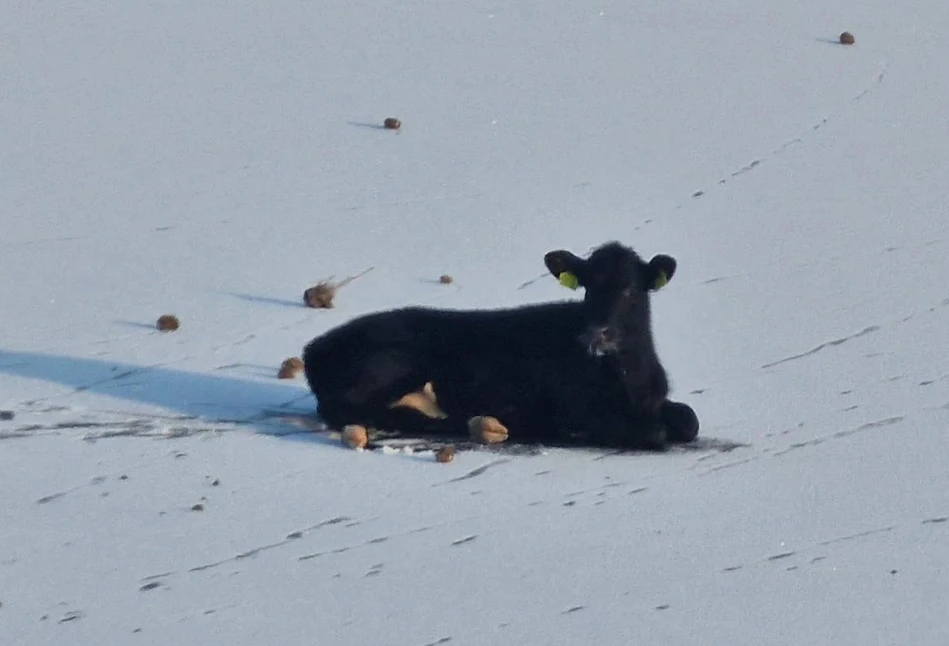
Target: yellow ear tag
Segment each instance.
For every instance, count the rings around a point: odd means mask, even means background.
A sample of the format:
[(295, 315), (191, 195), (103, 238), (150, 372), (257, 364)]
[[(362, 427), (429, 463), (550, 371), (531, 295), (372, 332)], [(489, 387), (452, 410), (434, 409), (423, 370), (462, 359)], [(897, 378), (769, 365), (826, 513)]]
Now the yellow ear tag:
[(667, 275), (664, 271), (660, 270), (659, 273), (654, 282), (653, 287), (654, 290), (658, 290), (665, 286), (669, 281)]
[(573, 273), (566, 271), (559, 273), (558, 279), (560, 284), (572, 290), (576, 290), (579, 285), (578, 278)]

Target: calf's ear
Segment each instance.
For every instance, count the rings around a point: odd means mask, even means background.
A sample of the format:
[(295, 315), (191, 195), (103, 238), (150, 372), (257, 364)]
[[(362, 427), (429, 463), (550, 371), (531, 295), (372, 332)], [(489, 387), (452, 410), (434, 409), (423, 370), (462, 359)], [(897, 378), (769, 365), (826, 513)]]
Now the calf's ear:
[(660, 254), (653, 257), (648, 264), (646, 270), (646, 284), (650, 290), (657, 291), (666, 285), (672, 278), (676, 270), (677, 264), (676, 260), (672, 257), (664, 254)]
[(544, 257), (544, 260), (549, 272), (559, 280), (561, 284), (571, 289), (576, 289), (580, 284), (580, 278), (585, 261), (569, 251), (563, 250), (549, 251)]

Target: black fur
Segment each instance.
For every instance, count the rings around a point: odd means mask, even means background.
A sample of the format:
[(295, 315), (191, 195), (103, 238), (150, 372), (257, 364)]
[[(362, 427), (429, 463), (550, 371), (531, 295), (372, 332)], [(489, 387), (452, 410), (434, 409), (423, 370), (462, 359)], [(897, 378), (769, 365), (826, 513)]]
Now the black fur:
[[(626, 448), (662, 448), (667, 441), (689, 442), (698, 434), (698, 419), (689, 405), (668, 401), (669, 381), (655, 351), (651, 329), (649, 291), (658, 286), (657, 278), (671, 279), (677, 265), (673, 257), (658, 255), (647, 264), (632, 250), (613, 241), (598, 248), (585, 260), (565, 250), (546, 253), (545, 264), (554, 277), (569, 270), (585, 290), (584, 300), (530, 305), (508, 309), (464, 311), (411, 307), (361, 316), (314, 339), (304, 349), (303, 358), (308, 385), (316, 396), (321, 417), (334, 429), (353, 423), (411, 434), (467, 435), (467, 419), (477, 415), (492, 415), (508, 428), (512, 441), (576, 442)], [(449, 418), (433, 420), (410, 408), (389, 409), (391, 403), (431, 381), (440, 407)]]

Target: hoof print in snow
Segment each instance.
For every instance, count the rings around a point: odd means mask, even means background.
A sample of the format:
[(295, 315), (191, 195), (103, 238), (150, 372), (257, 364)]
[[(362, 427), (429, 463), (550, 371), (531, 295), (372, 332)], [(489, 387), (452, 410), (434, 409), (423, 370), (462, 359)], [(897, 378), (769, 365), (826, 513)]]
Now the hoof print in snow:
[(442, 284), (451, 284), (453, 283), (453, 279), (450, 275), (444, 274), (440, 276), (439, 281)]
[(495, 444), (505, 442), (508, 438), (508, 430), (496, 418), (487, 416), (477, 416), (471, 418), (468, 422), (469, 433), (472, 440), (478, 442), (485, 444)]
[(15, 415), (13, 411), (4, 410), (0, 410), (0, 421), (10, 421), (14, 419)]
[(855, 43), (854, 36), (849, 32), (845, 31), (840, 34), (839, 39), (839, 43), (846, 45), (851, 45)]
[(362, 449), (366, 447), (368, 443), (368, 433), (365, 427), (358, 425), (347, 425), (343, 430), (341, 438), (343, 443), (354, 449)]
[(165, 332), (170, 332), (179, 329), (180, 325), (179, 319), (175, 316), (170, 314), (166, 314), (159, 317), (156, 324), (156, 328), (160, 331)]
[(401, 121), (397, 118), (393, 117), (389, 117), (384, 120), (383, 125), (385, 129), (395, 130), (399, 130), (401, 127)]
[(81, 611), (69, 611), (57, 622), (61, 624), (78, 620), (84, 617), (84, 613)]
[(451, 543), (451, 546), (457, 546), (472, 542), (477, 539), (477, 535), (470, 535), (463, 538), (456, 540)]
[(192, 504), (191, 511), (203, 511), (205, 508), (203, 504), (201, 503), (197, 503), (193, 505)]
[(456, 451), (455, 447), (452, 445), (447, 445), (438, 450), (435, 454), (436, 461), (440, 463), (450, 463), (454, 458)]
[(280, 367), (277, 375), (279, 379), (293, 379), (297, 377), (299, 373), (303, 371), (304, 366), (302, 360), (296, 357), (292, 357), (283, 361)]
[(385, 564), (374, 564), (370, 569), (364, 576), (367, 577), (378, 576), (382, 571)]

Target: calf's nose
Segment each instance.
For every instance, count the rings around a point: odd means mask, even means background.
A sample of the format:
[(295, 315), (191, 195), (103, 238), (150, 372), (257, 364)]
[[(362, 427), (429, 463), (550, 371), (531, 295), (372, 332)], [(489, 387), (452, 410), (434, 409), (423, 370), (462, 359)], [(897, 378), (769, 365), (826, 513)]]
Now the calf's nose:
[(588, 350), (591, 355), (598, 356), (602, 356), (616, 349), (615, 335), (614, 331), (608, 326), (603, 326), (590, 329), (587, 335), (587, 340)]

